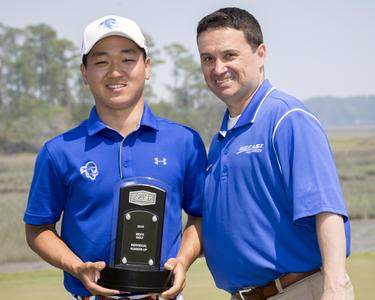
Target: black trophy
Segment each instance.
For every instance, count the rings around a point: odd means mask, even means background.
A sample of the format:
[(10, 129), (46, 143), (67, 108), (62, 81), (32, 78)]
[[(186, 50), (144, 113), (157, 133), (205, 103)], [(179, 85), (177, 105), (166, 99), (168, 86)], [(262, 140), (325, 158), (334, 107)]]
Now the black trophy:
[(122, 291), (152, 293), (159, 293), (168, 289), (171, 285), (171, 271), (160, 271), (160, 261), (163, 227), (166, 192), (165, 190), (155, 185), (132, 182), (121, 186), (120, 190), (115, 243), (110, 264), (102, 270), (98, 284), (105, 287)]

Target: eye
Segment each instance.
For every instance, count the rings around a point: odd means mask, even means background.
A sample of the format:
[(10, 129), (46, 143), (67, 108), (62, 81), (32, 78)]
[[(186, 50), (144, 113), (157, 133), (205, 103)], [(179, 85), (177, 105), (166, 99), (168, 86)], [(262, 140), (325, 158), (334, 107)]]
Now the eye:
[(131, 63), (135, 61), (135, 59), (130, 58), (127, 58), (123, 59), (123, 62), (126, 63)]
[(225, 57), (227, 60), (231, 60), (235, 59), (238, 55), (237, 54), (232, 52), (227, 52), (229, 53), (226, 53)]
[(107, 61), (101, 60), (103, 61), (99, 61), (95, 62), (95, 65), (103, 65), (107, 64)]
[(212, 62), (213, 58), (210, 56), (203, 56), (202, 55), (201, 60), (203, 63), (208, 63)]

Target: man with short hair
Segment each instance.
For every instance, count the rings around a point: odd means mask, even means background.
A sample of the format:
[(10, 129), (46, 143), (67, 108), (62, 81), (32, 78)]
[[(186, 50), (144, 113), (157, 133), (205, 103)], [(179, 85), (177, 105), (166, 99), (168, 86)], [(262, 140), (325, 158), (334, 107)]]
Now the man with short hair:
[[(116, 16), (106, 16), (87, 25), (83, 35), (81, 72), (84, 81), (89, 87), (96, 103), (88, 119), (77, 127), (46, 142), (38, 156), (28, 202), (24, 217), (27, 240), (31, 248), (45, 260), (64, 271), (64, 287), (77, 299), (156, 299), (155, 296), (130, 293), (121, 296), (121, 291), (105, 288), (97, 284), (100, 273), (110, 261), (111, 235), (113, 219), (113, 210), (119, 183), (145, 177), (162, 182), (166, 187), (166, 194), (160, 266), (173, 272), (173, 286), (160, 295), (165, 298), (182, 299), (180, 292), (184, 286), (186, 271), (201, 251), (201, 216), (206, 155), (203, 143), (198, 134), (191, 129), (156, 116), (152, 113), (143, 96), (145, 80), (149, 80), (151, 62), (142, 32), (136, 23), (128, 19)], [(187, 225), (182, 235), (181, 208), (188, 214)], [(61, 236), (56, 233), (55, 225), (63, 213)]]
[(337, 299), (354, 299), (353, 289), (345, 267), (345, 259), (349, 252), (349, 222), (334, 162), (326, 135), (319, 121), (299, 100), (276, 89), (265, 77), (264, 66), (267, 53), (259, 23), (249, 12), (238, 8), (223, 8), (208, 15), (200, 21), (197, 30), (197, 39), (202, 69), (208, 88), (228, 106), (220, 130), (213, 138), (208, 155), (203, 216), (203, 240), (205, 256), (210, 270), (218, 287), (232, 293), (232, 299), (258, 300), (263, 299)]

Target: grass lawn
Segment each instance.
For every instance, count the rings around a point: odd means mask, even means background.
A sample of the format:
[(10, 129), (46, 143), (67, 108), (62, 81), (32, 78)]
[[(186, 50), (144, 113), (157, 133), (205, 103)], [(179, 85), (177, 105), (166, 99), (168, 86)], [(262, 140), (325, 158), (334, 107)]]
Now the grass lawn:
[[(10, 299), (19, 300), (23, 299), (34, 300), (66, 300), (70, 297), (65, 291), (62, 285), (62, 272), (55, 270), (47, 270), (45, 271), (40, 271), (8, 274), (4, 273), (0, 274), (0, 281), (1, 299)], [(375, 289), (375, 253), (353, 254), (348, 261), (348, 271), (354, 285), (357, 300), (370, 300), (374, 299)], [(184, 292), (185, 300), (202, 299), (229, 300), (229, 295), (215, 288), (213, 281), (206, 267), (204, 259), (199, 259), (192, 267), (189, 272), (188, 277), (187, 287)]]

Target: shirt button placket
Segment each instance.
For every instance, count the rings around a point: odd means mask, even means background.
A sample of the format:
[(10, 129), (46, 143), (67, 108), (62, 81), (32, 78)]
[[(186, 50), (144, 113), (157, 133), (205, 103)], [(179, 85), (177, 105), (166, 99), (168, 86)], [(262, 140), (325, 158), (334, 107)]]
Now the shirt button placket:
[(133, 176), (133, 171), (131, 167), (131, 153), (130, 148), (128, 145), (124, 145), (124, 150), (123, 148), (124, 153), (123, 160), (123, 171), (125, 175), (125, 177), (129, 177)]
[(223, 176), (226, 176), (228, 171), (227, 160), (227, 158), (228, 150), (226, 146), (223, 150), (222, 161), (222, 170)]
[(121, 157), (119, 158), (121, 158), (120, 162), (121, 164), (120, 169), (121, 167), (121, 174), (122, 178), (128, 177), (127, 178), (132, 176), (131, 171), (130, 165), (131, 155), (129, 146), (126, 143), (125, 138), (120, 145)]

